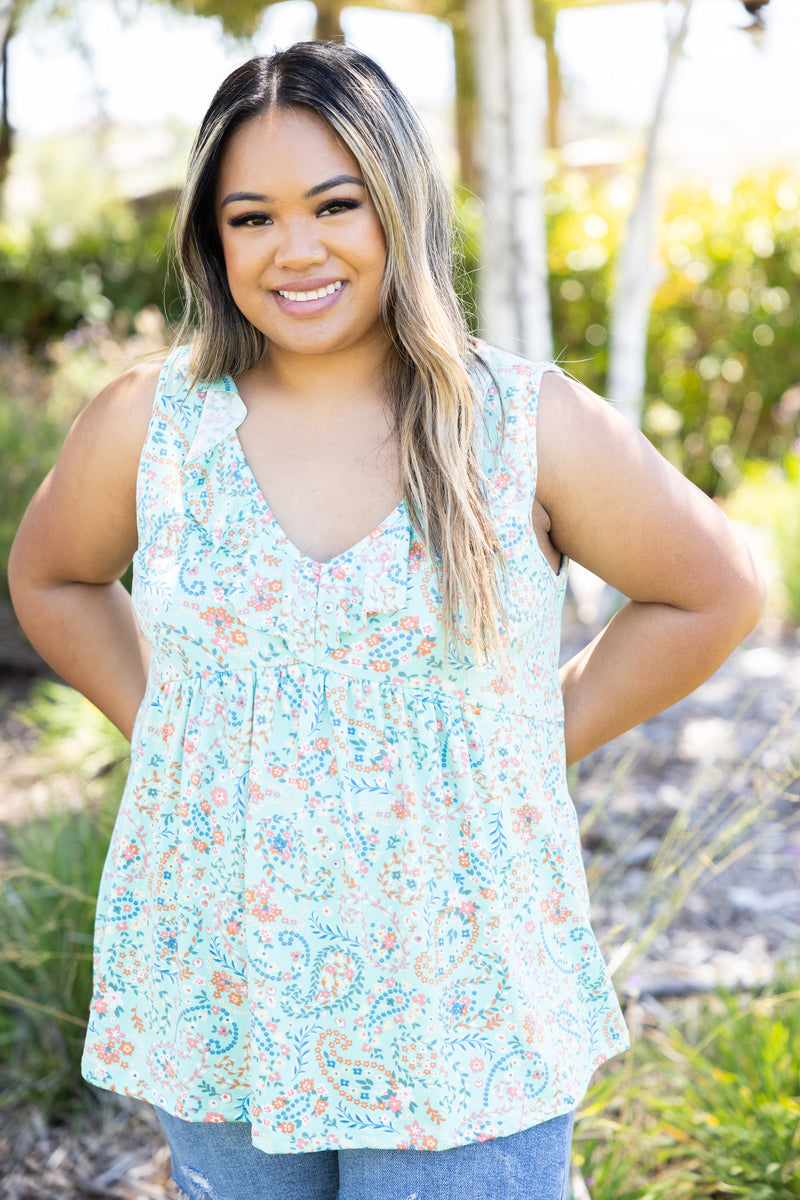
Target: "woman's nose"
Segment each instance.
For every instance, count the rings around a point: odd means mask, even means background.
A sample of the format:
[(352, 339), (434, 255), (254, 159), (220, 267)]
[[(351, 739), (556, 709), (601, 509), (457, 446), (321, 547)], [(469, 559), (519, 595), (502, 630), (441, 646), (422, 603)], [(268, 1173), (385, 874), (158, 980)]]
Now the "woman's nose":
[(298, 220), (285, 223), (281, 228), (275, 251), (275, 266), (297, 268), (304, 265), (322, 263), (327, 256), (327, 252), (319, 238), (315, 223)]

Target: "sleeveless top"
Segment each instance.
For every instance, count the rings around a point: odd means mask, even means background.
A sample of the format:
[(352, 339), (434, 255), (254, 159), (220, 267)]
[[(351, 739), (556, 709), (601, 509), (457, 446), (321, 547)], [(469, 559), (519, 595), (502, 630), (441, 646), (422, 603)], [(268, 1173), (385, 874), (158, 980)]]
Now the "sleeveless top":
[(303, 556), (280, 529), (249, 468), (236, 432), (247, 412), (231, 378), (197, 384), (188, 375), (186, 347), (170, 354), (163, 368), (137, 479), (139, 546), (134, 561), (134, 608), (151, 648), (150, 675), (132, 739), (131, 766), (98, 898), (95, 985), (82, 1069), (88, 1082), (144, 1099), (188, 1121), (249, 1121), (254, 1144), (268, 1153), (357, 1148), (438, 1149), (513, 1133), (576, 1108), (597, 1065), (628, 1046), (627, 1031), (590, 923), (576, 815), (566, 785), (558, 653), (566, 564), (556, 576), (540, 549), (530, 519), (536, 479), (536, 418), (539, 383), (551, 364), (536, 366), (476, 341), (476, 370), (484, 400), (474, 433), (505, 562), (500, 573), (506, 609), (503, 659), (483, 666), (444, 643), (435, 568), (415, 534), (404, 501), (370, 535), (324, 564)]

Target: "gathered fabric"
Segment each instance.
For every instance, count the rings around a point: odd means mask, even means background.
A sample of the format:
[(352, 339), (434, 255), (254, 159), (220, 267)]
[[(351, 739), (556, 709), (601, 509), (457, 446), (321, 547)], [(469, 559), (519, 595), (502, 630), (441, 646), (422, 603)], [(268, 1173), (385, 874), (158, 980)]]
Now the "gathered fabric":
[(484, 402), (474, 432), (487, 500), (502, 547), (503, 653), (479, 666), (468, 644), (449, 644), (443, 631), (436, 568), (413, 528), (405, 502), (349, 550), (322, 564), (302, 555), (280, 528), (247, 463), (236, 431), (247, 413), (232, 378), (200, 383), (189, 374), (187, 347), (172, 352), (162, 369), (137, 481), (139, 545), (134, 561), (133, 604), (151, 650), (150, 674), (132, 739), (131, 766), (104, 873), (97, 913), (94, 993), (82, 1067), (87, 1081), (146, 1100), (187, 1121), (248, 1121), (254, 1145), (270, 1153), (357, 1148), (440, 1149), (512, 1133), (576, 1109), (598, 1064), (629, 1045), (622, 1014), (592, 930), (576, 814), (567, 790), (558, 655), (567, 563), (555, 574), (540, 548), (530, 520), (536, 482), (536, 418), (540, 381), (547, 370), (476, 341), (474, 367)]

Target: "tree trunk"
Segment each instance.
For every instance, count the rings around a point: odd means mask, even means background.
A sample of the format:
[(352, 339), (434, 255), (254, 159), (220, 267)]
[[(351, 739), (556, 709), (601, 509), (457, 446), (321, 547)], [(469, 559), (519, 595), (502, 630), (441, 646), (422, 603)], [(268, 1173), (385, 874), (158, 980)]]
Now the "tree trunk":
[(538, 361), (552, 357), (552, 344), (544, 216), (538, 170), (542, 147), (544, 104), (544, 86), (540, 49), (532, 33), (530, 0), (467, 0), (466, 11), (471, 36), (480, 114), (476, 158), (481, 182), (480, 193), (486, 209), (481, 244), (480, 293), (483, 329), (489, 341)]
[(475, 160), (477, 109), (475, 89), (475, 76), (472, 46), (469, 29), (464, 11), (452, 11), (449, 21), (454, 44), (455, 84), (455, 118), (460, 182), (464, 188), (474, 193), (479, 191), (479, 183)]
[(641, 426), (644, 408), (647, 364), (647, 336), (653, 297), (659, 281), (660, 268), (655, 255), (655, 242), (658, 202), (656, 177), (659, 147), (667, 99), (687, 33), (693, 0), (678, 0), (683, 9), (680, 19), (668, 32), (668, 51), (667, 62), (648, 134), (646, 149), (636, 200), (628, 221), (610, 305), (609, 369), (606, 390), (622, 414), (637, 426)]
[(555, 42), (555, 29), (545, 40), (547, 71), (547, 91), (548, 95), (547, 118), (547, 146), (555, 149), (561, 146), (561, 110), (563, 94), (563, 84), (560, 61)]
[(534, 7), (534, 33), (544, 42), (546, 60), (547, 100), (546, 140), (548, 147), (555, 148), (560, 147), (560, 120), (563, 85), (560, 62), (556, 47), (556, 30), (558, 13), (562, 5), (558, 0), (537, 0)]
[(342, 42), (344, 40), (341, 25), (341, 12), (344, 6), (343, 0), (315, 0), (316, 12), (316, 18), (314, 34), (314, 40)]
[(7, 178), (12, 150), (13, 138), (8, 109), (9, 99), (8, 70), (9, 45), (14, 32), (14, 24), (15, 6), (13, 0), (0, 3), (0, 69), (2, 73), (2, 90), (0, 96), (0, 188), (1, 190)]

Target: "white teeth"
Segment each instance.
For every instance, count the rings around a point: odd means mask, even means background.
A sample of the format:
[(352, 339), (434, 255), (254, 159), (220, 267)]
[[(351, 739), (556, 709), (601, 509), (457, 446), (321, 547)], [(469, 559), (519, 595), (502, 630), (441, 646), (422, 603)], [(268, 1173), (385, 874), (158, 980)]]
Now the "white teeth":
[(298, 301), (302, 302), (316, 300), (339, 290), (343, 286), (342, 281), (338, 281), (323, 288), (308, 292), (296, 292), (279, 290), (280, 295), (292, 301)]

